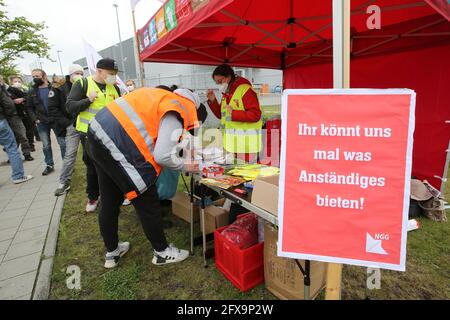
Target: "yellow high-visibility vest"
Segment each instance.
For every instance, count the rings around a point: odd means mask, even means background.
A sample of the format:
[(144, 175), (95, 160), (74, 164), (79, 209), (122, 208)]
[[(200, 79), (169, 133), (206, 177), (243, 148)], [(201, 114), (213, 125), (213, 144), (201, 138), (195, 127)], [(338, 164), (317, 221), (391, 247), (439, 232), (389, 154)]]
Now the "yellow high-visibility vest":
[(88, 94), (93, 91), (96, 91), (98, 96), (90, 106), (84, 111), (79, 114), (77, 118), (76, 126), (76, 130), (83, 133), (87, 133), (89, 124), (90, 122), (100, 110), (110, 103), (120, 97), (114, 85), (106, 84), (106, 93), (103, 93), (102, 91), (90, 75), (89, 77), (86, 78), (87, 82), (87, 92)]
[[(244, 122), (232, 121), (232, 115), (226, 108), (227, 102), (224, 96), (221, 103), (221, 121), (223, 129), (223, 145), (225, 150), (232, 153), (259, 153), (262, 149), (262, 122), (261, 118), (258, 122)], [(243, 102), (243, 98), (247, 91), (254, 89), (248, 84), (241, 84), (235, 91), (229, 104), (233, 110), (246, 111)]]

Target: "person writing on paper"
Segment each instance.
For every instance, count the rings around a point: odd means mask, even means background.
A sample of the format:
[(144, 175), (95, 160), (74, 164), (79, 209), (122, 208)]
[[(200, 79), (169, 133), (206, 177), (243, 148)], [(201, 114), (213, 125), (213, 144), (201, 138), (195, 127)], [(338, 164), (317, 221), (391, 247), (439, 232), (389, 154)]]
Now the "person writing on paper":
[(214, 81), (219, 87), (222, 98), (220, 104), (217, 100), (213, 90), (209, 89), (207, 94), (208, 100), (208, 105), (217, 118), (221, 119), (223, 131), (223, 145), (225, 150), (234, 154), (240, 159), (250, 162), (256, 162), (258, 153), (262, 150), (262, 115), (258, 97), (251, 84), (247, 79), (235, 75), (234, 71), (228, 64), (224, 64), (217, 67), (214, 71), (212, 76)]
[(185, 130), (195, 135), (199, 125), (206, 117), (206, 110), (202, 105), (197, 94), (187, 89), (178, 89), (174, 93), (158, 88), (141, 88), (109, 104), (97, 114), (90, 124), (87, 137), (87, 151), (94, 163), (97, 170), (102, 201), (99, 217), (100, 230), (107, 252), (105, 258), (105, 268), (115, 268), (121, 257), (128, 252), (130, 246), (129, 242), (119, 242), (118, 233), (118, 219), (123, 196), (131, 201), (139, 217), (145, 233), (153, 248), (153, 265), (164, 265), (183, 261), (189, 256), (189, 252), (169, 245), (164, 234), (161, 222), (161, 210), (157, 190), (155, 184), (162, 169), (167, 168), (189, 172), (198, 171), (198, 164), (185, 162), (178, 156), (177, 147)]

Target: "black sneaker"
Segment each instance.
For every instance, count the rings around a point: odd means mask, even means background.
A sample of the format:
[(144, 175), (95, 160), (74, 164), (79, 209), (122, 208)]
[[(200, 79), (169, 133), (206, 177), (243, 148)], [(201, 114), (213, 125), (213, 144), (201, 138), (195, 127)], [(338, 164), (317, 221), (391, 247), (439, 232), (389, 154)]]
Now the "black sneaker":
[(43, 172), (42, 173), (43, 176), (47, 176), (48, 175), (54, 171), (54, 168), (50, 166), (47, 166)]
[(34, 145), (30, 145), (30, 150), (31, 152), (35, 152), (36, 150)]
[(24, 154), (25, 161), (33, 161), (34, 159), (30, 154), (26, 154), (25, 156)]
[(69, 188), (71, 188), (69, 183), (64, 183), (66, 184), (59, 184), (59, 185), (55, 192), (55, 196), (61, 196), (63, 195), (71, 189)]

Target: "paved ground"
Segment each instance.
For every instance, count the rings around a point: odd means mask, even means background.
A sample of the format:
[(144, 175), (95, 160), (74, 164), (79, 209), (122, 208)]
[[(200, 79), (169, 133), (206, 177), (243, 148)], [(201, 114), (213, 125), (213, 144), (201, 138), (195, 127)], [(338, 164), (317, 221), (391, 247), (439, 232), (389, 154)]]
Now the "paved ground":
[[(9, 165), (4, 165), (7, 158), (6, 154), (0, 149), (0, 299), (31, 299), (34, 295), (36, 299), (36, 290), (42, 290), (43, 283), (48, 282), (42, 276), (46, 274), (45, 270), (49, 265), (47, 260), (53, 257), (57, 234), (60, 213), (64, 199), (64, 196), (58, 200), (53, 194), (58, 184), (59, 173), (62, 162), (57, 141), (52, 141), (55, 165), (55, 172), (46, 177), (40, 175), (44, 168), (44, 161), (41, 142), (36, 142), (36, 151), (32, 155), (36, 159), (32, 162), (24, 162), (25, 173), (33, 175), (35, 179), (20, 185), (14, 185), (10, 179), (11, 169)], [(36, 282), (41, 284), (36, 289)]]

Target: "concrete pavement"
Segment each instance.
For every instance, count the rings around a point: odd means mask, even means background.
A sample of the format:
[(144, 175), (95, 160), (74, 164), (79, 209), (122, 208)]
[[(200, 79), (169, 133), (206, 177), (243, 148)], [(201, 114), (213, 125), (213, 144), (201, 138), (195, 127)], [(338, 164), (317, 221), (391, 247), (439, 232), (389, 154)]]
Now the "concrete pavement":
[(24, 300), (46, 298), (50, 283), (51, 268), (55, 251), (59, 225), (59, 221), (65, 197), (56, 198), (53, 193), (57, 187), (60, 170), (62, 163), (59, 147), (55, 139), (51, 139), (55, 164), (55, 171), (45, 178), (41, 173), (45, 168), (41, 142), (36, 142), (36, 151), (31, 155), (36, 159), (31, 162), (24, 162), (25, 174), (32, 174), (35, 179), (19, 185), (14, 185), (10, 180), (11, 170), (10, 166), (4, 164), (7, 159), (6, 154), (0, 150), (0, 198), (0, 300), (5, 299)]

